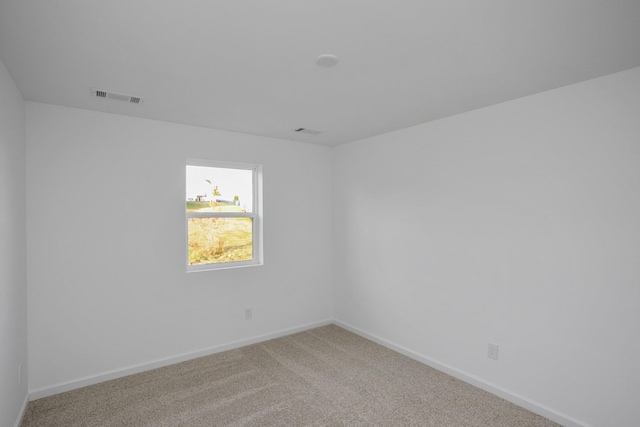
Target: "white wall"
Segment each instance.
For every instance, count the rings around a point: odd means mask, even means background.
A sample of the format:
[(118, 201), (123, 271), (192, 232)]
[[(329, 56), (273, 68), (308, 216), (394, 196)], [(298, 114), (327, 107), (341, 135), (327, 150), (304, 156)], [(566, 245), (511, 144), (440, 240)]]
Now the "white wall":
[[(27, 200), (29, 307), (29, 390), (51, 391), (114, 371), (330, 319), (332, 315), (339, 321), (523, 401), (557, 419), (587, 425), (628, 426), (640, 419), (636, 401), (640, 391), (639, 341), (640, 259), (640, 68), (331, 149), (284, 141), (27, 102)], [(184, 272), (183, 188), (185, 159), (197, 157), (265, 165), (265, 267), (190, 274)], [(2, 270), (2, 291), (14, 292), (2, 312), (2, 385), (2, 413), (14, 418), (25, 391), (5, 386), (4, 375), (17, 375), (16, 364), (24, 354), (24, 259), (2, 241), (0, 261), (16, 267)], [(21, 199), (21, 99), (4, 71), (0, 78), (0, 136), (2, 143), (2, 200)], [(9, 218), (16, 248), (23, 249), (20, 203), (0, 208), (1, 219)], [(500, 344), (500, 361), (486, 358), (487, 341)], [(243, 321), (243, 308), (254, 307), (254, 321)], [(5, 286), (5, 274), (14, 274), (16, 286)], [(332, 155), (333, 159), (333, 271), (332, 266)], [(5, 355), (7, 338), (18, 345)], [(9, 312), (18, 322), (4, 321)]]
[[(27, 102), (27, 175), (30, 390), (40, 396), (65, 389), (64, 384), (78, 385), (97, 376), (156, 361), (332, 319), (331, 270), (331, 149), (267, 138)], [(185, 161), (188, 157), (264, 165), (264, 266), (186, 274), (184, 214)], [(253, 307), (254, 320), (244, 321), (244, 307)]]
[[(1, 61), (0, 64), (0, 426), (13, 426), (21, 414), (27, 395), (27, 313), (25, 191), (26, 166), (25, 159), (25, 121), (24, 100)], [(19, 379), (19, 365), (23, 364), (22, 375)]]
[[(334, 315), (337, 320), (482, 383), (485, 387), (504, 390), (515, 400), (522, 399), (559, 420), (607, 427), (637, 425), (640, 415), (640, 338), (640, 69), (636, 69), (338, 147), (334, 154)], [(487, 342), (500, 344), (500, 361), (487, 359)]]

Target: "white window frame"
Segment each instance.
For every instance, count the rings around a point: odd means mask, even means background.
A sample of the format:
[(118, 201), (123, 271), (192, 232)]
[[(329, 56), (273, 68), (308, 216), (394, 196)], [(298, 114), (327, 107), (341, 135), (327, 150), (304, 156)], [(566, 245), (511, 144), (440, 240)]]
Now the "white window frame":
[[(183, 199), (183, 206), (187, 199), (186, 188), (186, 166), (199, 166), (217, 168), (235, 169), (248, 170), (252, 170), (252, 212), (187, 212), (185, 208), (185, 261), (188, 273), (263, 265), (262, 224), (262, 165), (224, 162), (198, 159), (187, 159), (185, 167), (185, 196)], [(189, 265), (188, 260), (188, 224), (189, 218), (252, 218), (252, 259), (247, 261), (234, 261), (214, 263)]]

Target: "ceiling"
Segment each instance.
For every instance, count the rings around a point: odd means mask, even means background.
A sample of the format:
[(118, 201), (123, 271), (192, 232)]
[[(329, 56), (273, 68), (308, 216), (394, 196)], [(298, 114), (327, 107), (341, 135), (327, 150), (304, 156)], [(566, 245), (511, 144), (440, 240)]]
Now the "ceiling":
[[(179, 0), (0, 0), (0, 57), (26, 100), (333, 146), (624, 70), (640, 66), (640, 0), (293, 0)], [(143, 97), (141, 105), (90, 96), (92, 88)], [(314, 61), (318, 54), (334, 53), (340, 60), (335, 67), (319, 67)], [(300, 127), (322, 131), (316, 136), (293, 131)]]

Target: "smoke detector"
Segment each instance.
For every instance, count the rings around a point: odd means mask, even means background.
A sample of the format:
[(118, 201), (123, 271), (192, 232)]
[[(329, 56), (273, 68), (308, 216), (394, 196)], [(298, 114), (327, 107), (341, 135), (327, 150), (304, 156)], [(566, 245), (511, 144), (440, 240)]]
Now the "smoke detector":
[(137, 104), (143, 103), (143, 99), (141, 97), (135, 96), (114, 92), (96, 89), (91, 88), (91, 95), (99, 98), (103, 98), (115, 100), (125, 102)]
[(316, 56), (315, 62), (318, 66), (325, 67), (330, 67), (335, 66), (338, 62), (338, 58), (336, 55), (332, 54), (322, 54), (317, 57)]

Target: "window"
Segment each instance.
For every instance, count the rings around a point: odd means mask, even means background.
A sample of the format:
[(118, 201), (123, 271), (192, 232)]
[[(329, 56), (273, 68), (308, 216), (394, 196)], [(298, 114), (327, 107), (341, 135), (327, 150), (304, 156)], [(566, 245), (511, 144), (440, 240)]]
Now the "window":
[(186, 201), (185, 205), (187, 241), (187, 271), (199, 271), (262, 264), (260, 191), (261, 171), (260, 166), (189, 160), (186, 167)]

